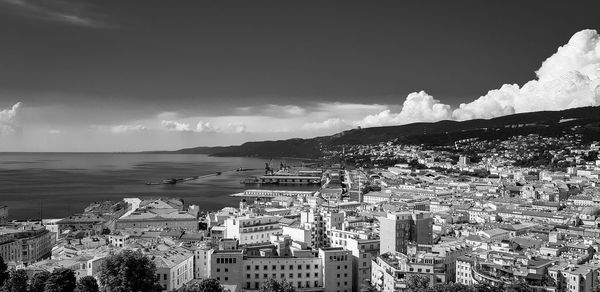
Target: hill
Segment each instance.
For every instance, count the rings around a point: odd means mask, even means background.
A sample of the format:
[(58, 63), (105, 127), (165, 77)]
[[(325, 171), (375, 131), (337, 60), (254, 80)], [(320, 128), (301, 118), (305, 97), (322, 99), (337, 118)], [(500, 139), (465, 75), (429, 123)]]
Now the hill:
[(484, 140), (505, 138), (516, 135), (537, 134), (547, 136), (554, 136), (561, 135), (566, 132), (582, 134), (586, 141), (600, 140), (600, 107), (584, 107), (558, 111), (544, 111), (516, 114), (489, 119), (478, 119), (463, 121), (451, 121), (447, 120), (431, 123), (414, 123), (405, 125), (354, 129), (329, 136), (318, 137), (309, 139), (294, 139), (271, 141), (248, 142), (237, 146), (187, 148), (168, 153), (205, 154), (216, 156), (243, 156), (316, 158), (321, 156), (323, 150), (338, 147), (342, 145), (359, 145), (379, 143), (393, 140), (399, 143), (408, 144), (447, 145), (454, 143), (454, 141), (476, 137)]

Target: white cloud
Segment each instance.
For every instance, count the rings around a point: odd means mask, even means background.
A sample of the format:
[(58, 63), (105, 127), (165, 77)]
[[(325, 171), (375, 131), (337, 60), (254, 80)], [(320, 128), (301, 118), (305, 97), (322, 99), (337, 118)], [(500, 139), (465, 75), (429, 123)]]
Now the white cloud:
[(339, 129), (343, 127), (347, 127), (351, 125), (350, 124), (344, 120), (339, 118), (331, 118), (321, 122), (312, 122), (306, 123), (301, 127), (305, 130), (322, 130)]
[(205, 122), (199, 121), (197, 124), (195, 131), (196, 132), (205, 132), (214, 133), (219, 131), (219, 128), (214, 126), (209, 122)]
[(191, 132), (192, 130), (190, 124), (176, 121), (162, 120), (161, 125), (170, 131), (187, 132)]
[(12, 108), (0, 110), (0, 134), (14, 133), (18, 131), (20, 128), (18, 124), (18, 118), (22, 108), (22, 102), (18, 102), (11, 107)]
[(376, 114), (369, 115), (360, 120), (353, 122), (355, 126), (367, 127), (404, 124), (415, 122), (433, 122), (452, 118), (451, 106), (440, 103), (440, 101), (435, 99), (424, 91), (419, 92), (414, 92), (408, 95), (403, 104), (402, 110), (398, 113), (394, 113), (389, 109), (384, 110)]
[(453, 113), (453, 117), (458, 120), (464, 120), (476, 118), (490, 118), (509, 114), (545, 110), (559, 110), (577, 107), (600, 105), (600, 37), (596, 30), (583, 30), (574, 34), (566, 45), (559, 48), (556, 53), (546, 59), (536, 73), (538, 78), (528, 82), (521, 87), (515, 84), (511, 85), (503, 85), (500, 89), (492, 90), (474, 101), (466, 104), (462, 104)]
[(247, 128), (246, 124), (239, 122), (231, 122), (226, 124), (226, 126), (217, 126), (220, 125), (224, 125), (224, 121), (228, 120), (232, 117), (223, 119), (220, 123), (214, 124), (213, 122), (205, 121), (199, 121), (194, 128), (187, 122), (174, 121), (164, 120), (160, 124), (169, 131), (185, 132), (204, 133), (242, 133), (246, 132)]
[(55, 135), (63, 134), (62, 133), (62, 131), (57, 129), (50, 129), (49, 131), (48, 129), (48, 134)]
[(305, 109), (299, 106), (295, 105), (278, 105), (270, 104), (265, 107), (265, 112), (272, 115), (276, 116), (280, 115), (289, 116), (294, 116), (303, 115), (307, 112), (306, 111)]
[[(78, 26), (100, 28), (111, 27), (108, 23), (101, 21), (99, 15), (93, 15), (86, 6), (78, 2), (58, 1), (43, 1), (21, 0), (0, 0), (0, 5), (12, 10), (18, 15), (37, 19), (53, 21), (66, 23)], [(91, 15), (83, 15), (87, 14)]]
[(243, 123), (236, 122), (232, 123), (229, 123), (228, 126), (229, 130), (233, 132), (234, 133), (245, 133), (247, 130), (247, 126)]
[(142, 125), (138, 124), (133, 124), (135, 125), (120, 125), (112, 126), (110, 129), (111, 132), (119, 134), (131, 132), (138, 132), (146, 130), (146, 127)]

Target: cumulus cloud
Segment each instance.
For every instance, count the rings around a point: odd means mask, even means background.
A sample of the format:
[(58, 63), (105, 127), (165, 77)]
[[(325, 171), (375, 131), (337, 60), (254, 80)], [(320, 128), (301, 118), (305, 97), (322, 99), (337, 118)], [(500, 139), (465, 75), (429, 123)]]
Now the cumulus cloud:
[(146, 127), (142, 125), (138, 124), (133, 124), (135, 125), (120, 125), (112, 126), (110, 129), (111, 132), (119, 134), (131, 132), (138, 132), (146, 130)]
[(236, 122), (234, 123), (229, 123), (228, 126), (229, 130), (234, 133), (245, 133), (247, 129), (247, 126), (243, 123)]
[(185, 132), (192, 132), (192, 128), (191, 128), (190, 124), (176, 121), (164, 120), (160, 124), (165, 128), (170, 131)]
[(210, 122), (206, 121), (199, 121), (194, 128), (189, 123), (185, 122), (166, 120), (161, 121), (161, 125), (169, 131), (183, 132), (204, 133), (242, 133), (246, 132), (247, 128), (246, 124), (239, 122), (234, 122), (226, 124), (226, 126), (217, 126)]
[(6, 134), (18, 132), (20, 128), (18, 124), (18, 118), (20, 113), (22, 109), (22, 102), (18, 102), (11, 107), (11, 108), (0, 110), (0, 134)]
[(198, 122), (196, 127), (195, 132), (208, 132), (212, 133), (220, 131), (219, 130), (219, 128), (214, 126), (209, 122), (205, 122), (199, 121), (201, 122)]
[(303, 124), (302, 128), (305, 130), (324, 130), (337, 129), (351, 125), (348, 122), (342, 119), (338, 118), (331, 118), (321, 122), (311, 122)]
[(463, 120), (477, 118), (490, 118), (509, 114), (545, 110), (559, 110), (577, 107), (600, 105), (600, 37), (596, 30), (583, 30), (574, 34), (566, 44), (558, 49), (556, 53), (545, 60), (536, 72), (537, 78), (526, 83), (521, 87), (515, 84), (510, 85), (506, 84), (499, 89), (492, 90), (470, 103), (462, 104), (453, 113), (453, 117), (458, 120)]
[(442, 103), (424, 91), (410, 93), (403, 104), (402, 110), (397, 113), (393, 113), (389, 108), (376, 114), (366, 116), (366, 117), (361, 120), (353, 122), (354, 126), (369, 127), (411, 123), (414, 122), (432, 122), (452, 118), (451, 106)]

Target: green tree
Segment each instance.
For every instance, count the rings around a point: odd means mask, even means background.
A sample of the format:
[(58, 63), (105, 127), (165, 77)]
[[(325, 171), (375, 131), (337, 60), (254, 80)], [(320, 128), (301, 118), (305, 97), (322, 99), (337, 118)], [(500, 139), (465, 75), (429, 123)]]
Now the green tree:
[(6, 279), (2, 287), (1, 292), (27, 292), (27, 284), (28, 278), (27, 274), (25, 270), (19, 269), (21, 270), (15, 270), (10, 272), (8, 279)]
[(102, 264), (99, 271), (98, 277), (102, 291), (109, 292), (133, 292), (142, 291), (147, 292), (162, 291), (156, 271), (156, 266), (154, 262), (139, 251), (135, 252), (130, 250), (125, 250), (118, 254), (108, 256)]
[(294, 287), (284, 279), (282, 281), (278, 281), (272, 278), (265, 281), (259, 291), (260, 292), (294, 292), (296, 291)]
[(515, 282), (517, 283), (512, 283), (506, 286), (506, 287), (505, 291), (510, 292), (526, 292), (531, 291), (531, 288), (524, 282)]
[(412, 275), (407, 278), (407, 287), (408, 291), (413, 292), (421, 292), (425, 291), (429, 288), (430, 278), (424, 275), (420, 275), (416, 274), (418, 275)]
[(60, 268), (53, 271), (48, 278), (45, 284), (44, 292), (73, 292), (76, 286), (76, 280), (74, 272), (72, 270), (64, 268)]
[(28, 291), (31, 292), (44, 292), (45, 284), (51, 274), (47, 271), (41, 271), (36, 273), (32, 276), (32, 277), (30, 281)]
[(435, 285), (426, 289), (425, 291), (428, 292), (470, 292), (474, 290), (470, 287), (459, 283), (449, 283), (445, 284), (441, 284)]
[(2, 286), (8, 277), (9, 275), (7, 269), (8, 271), (8, 267), (4, 261), (4, 260), (0, 255), (0, 287)]
[(219, 282), (215, 279), (205, 279), (198, 283), (194, 284), (183, 287), (180, 291), (181, 292), (224, 292), (226, 291)]
[(76, 285), (75, 292), (99, 292), (99, 288), (96, 279), (92, 276), (87, 276), (80, 278)]
[(360, 292), (377, 292), (378, 290), (372, 285), (368, 284), (364, 284), (364, 286), (363, 284), (360, 290)]

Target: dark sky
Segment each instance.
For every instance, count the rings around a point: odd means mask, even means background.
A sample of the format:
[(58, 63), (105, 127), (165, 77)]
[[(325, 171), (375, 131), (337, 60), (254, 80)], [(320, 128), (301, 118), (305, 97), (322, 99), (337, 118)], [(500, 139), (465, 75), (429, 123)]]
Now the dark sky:
[(306, 106), (316, 102), (330, 102), (376, 104), (401, 104), (408, 93), (423, 90), (445, 103), (453, 106), (472, 100), (505, 83), (521, 84), (535, 78), (535, 70), (576, 32), (583, 29), (597, 29), (600, 25), (600, 1), (309, 1), (151, 1), (100, 0), (96, 1), (66, 1), (0, 0), (0, 110), (20, 101), (29, 107), (55, 107), (63, 105), (84, 110), (90, 108), (116, 119), (120, 112), (142, 119), (145, 113), (173, 112), (211, 116), (231, 114), (231, 108), (260, 106), (266, 104)]
[(54, 104), (61, 101), (45, 97), (43, 93), (60, 92), (66, 99), (93, 96), (117, 103), (141, 102), (168, 105), (175, 101), (178, 108), (192, 103), (221, 108), (224, 104), (242, 106), (257, 103), (282, 103), (302, 97), (301, 101), (319, 100), (361, 102), (367, 97), (381, 103), (392, 103), (411, 91), (424, 90), (451, 105), (472, 99), (504, 83), (522, 83), (531, 79), (542, 61), (549, 56), (576, 31), (600, 26), (600, 1), (399, 1), (113, 1), (101, 0), (82, 5), (81, 14), (87, 17), (100, 19), (106, 27), (96, 28), (43, 20), (8, 7), (2, 9), (0, 28), (3, 43), (0, 47), (0, 87), (4, 92), (39, 96), (29, 102)]

